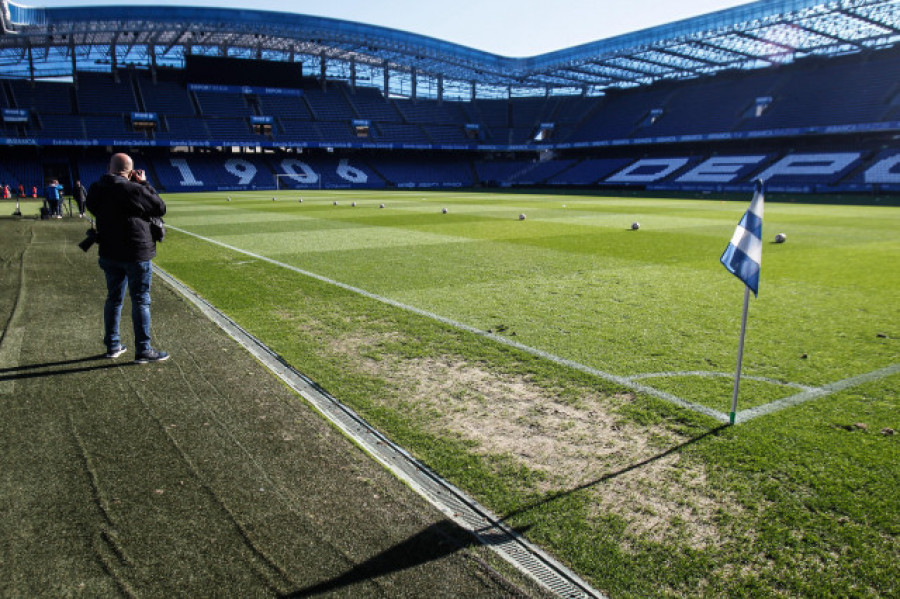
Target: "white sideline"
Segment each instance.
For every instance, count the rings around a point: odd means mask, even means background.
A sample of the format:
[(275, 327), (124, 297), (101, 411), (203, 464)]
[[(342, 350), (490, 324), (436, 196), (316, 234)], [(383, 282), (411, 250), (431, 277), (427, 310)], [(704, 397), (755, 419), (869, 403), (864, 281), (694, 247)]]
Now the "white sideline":
[(201, 240), (292, 271), (351, 292), (425, 317), (464, 331), (478, 335), (542, 358), (598, 377), (610, 381), (638, 392), (650, 395), (706, 415), (723, 422), (729, 422), (728, 415), (699, 404), (693, 403), (666, 392), (633, 381), (628, 377), (619, 376), (596, 369), (517, 342), (512, 340), (410, 305), (405, 304), (332, 279), (214, 239), (210, 238), (176, 227), (168, 226), (169, 229), (178, 231)]
[[(630, 376), (620, 376), (587, 366), (573, 361), (445, 317), (338, 281), (273, 259), (178, 227), (168, 226), (168, 228), (201, 240), (346, 290), (351, 292), (489, 339), (496, 342), (620, 385), (640, 393), (652, 396), (728, 424), (730, 419), (728, 414), (682, 398), (670, 393), (639, 383), (638, 379), (671, 376), (695, 375), (700, 376), (733, 376), (726, 373), (715, 373), (696, 371), (639, 374)], [(737, 412), (734, 423), (746, 422), (763, 415), (772, 413), (855, 386), (890, 376), (900, 371), (900, 364), (893, 364), (884, 368), (827, 384), (817, 388), (794, 383), (785, 383), (761, 377), (743, 377), (749, 379), (803, 389), (801, 393), (766, 404)]]

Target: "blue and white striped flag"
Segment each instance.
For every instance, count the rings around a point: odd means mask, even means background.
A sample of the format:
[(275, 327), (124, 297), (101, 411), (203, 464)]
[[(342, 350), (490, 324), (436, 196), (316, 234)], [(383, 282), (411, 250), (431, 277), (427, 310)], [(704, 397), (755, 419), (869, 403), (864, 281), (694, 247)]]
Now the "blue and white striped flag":
[(762, 225), (764, 202), (763, 184), (761, 180), (757, 180), (755, 192), (750, 206), (739, 223), (731, 240), (720, 260), (727, 270), (743, 281), (753, 292), (756, 297), (758, 292), (762, 247)]

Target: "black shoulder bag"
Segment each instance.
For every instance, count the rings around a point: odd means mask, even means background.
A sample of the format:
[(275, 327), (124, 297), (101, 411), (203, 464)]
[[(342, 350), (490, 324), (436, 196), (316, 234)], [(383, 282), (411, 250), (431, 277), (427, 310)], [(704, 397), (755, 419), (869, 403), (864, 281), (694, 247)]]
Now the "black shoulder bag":
[(161, 217), (150, 216), (149, 220), (151, 237), (154, 242), (162, 242), (165, 236), (166, 231), (164, 222)]

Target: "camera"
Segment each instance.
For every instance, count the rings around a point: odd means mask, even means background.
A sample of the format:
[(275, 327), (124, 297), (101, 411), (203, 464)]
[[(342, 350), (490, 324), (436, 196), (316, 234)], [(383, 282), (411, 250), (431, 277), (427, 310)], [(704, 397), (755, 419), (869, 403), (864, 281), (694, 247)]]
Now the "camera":
[(92, 228), (87, 230), (85, 239), (78, 243), (78, 246), (82, 251), (87, 252), (98, 240), (98, 235), (96, 229)]

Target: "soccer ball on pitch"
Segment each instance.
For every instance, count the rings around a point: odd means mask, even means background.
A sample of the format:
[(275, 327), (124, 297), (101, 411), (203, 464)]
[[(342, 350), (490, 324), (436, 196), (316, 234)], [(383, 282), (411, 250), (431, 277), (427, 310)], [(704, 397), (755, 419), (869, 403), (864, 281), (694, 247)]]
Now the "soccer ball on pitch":
[(782, 233), (780, 233), (775, 236), (775, 243), (784, 243), (786, 240), (786, 234)]
[(385, 205), (383, 203), (379, 205), (379, 208), (383, 209), (384, 207), (385, 209)]
[(520, 219), (518, 220), (524, 220), (526, 219), (526, 215), (523, 213), (524, 214), (520, 214), (518, 218)]
[(357, 205), (355, 201), (353, 202), (352, 202), (351, 206), (353, 207), (357, 207), (355, 206)]
[(640, 223), (636, 221), (631, 224), (631, 229), (634, 230), (638, 230), (640, 227)]
[(448, 212), (447, 208), (443, 208), (442, 211), (443, 214), (447, 214)]

